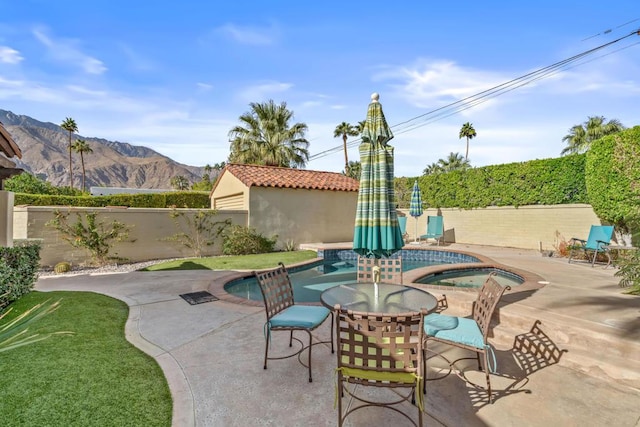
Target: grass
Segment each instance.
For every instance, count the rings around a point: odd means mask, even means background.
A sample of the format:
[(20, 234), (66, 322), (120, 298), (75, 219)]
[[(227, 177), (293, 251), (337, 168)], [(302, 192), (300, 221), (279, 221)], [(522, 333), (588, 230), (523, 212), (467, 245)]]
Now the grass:
[(0, 353), (2, 372), (0, 376), (2, 426), (46, 425), (51, 426), (171, 426), (172, 400), (166, 379), (155, 360), (130, 344), (124, 337), (124, 327), (129, 311), (125, 303), (107, 296), (85, 292), (31, 292), (12, 304), (13, 311), (7, 315), (8, 320), (41, 302), (62, 300), (59, 309), (31, 324), (29, 332), (46, 333), (60, 331), (72, 331), (73, 335), (57, 335), (36, 343)]
[(278, 262), (282, 262), (286, 265), (294, 264), (300, 262), (316, 258), (318, 254), (314, 251), (307, 250), (303, 251), (280, 252), (261, 254), (233, 256), (224, 256), (200, 258), (192, 258), (161, 263), (142, 269), (141, 271), (187, 270), (247, 270), (264, 269), (276, 267)]

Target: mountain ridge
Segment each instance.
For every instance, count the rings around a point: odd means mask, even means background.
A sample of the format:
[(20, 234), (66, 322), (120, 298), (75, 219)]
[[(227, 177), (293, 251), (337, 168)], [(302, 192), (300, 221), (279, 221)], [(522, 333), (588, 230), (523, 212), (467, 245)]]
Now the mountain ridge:
[[(158, 189), (171, 189), (170, 180), (176, 176), (182, 175), (191, 183), (199, 182), (204, 172), (204, 168), (182, 164), (147, 147), (96, 137), (87, 137), (74, 133), (71, 140), (84, 139), (94, 152), (84, 154), (86, 174), (86, 189), (92, 186)], [(17, 166), (57, 186), (69, 186), (68, 132), (54, 123), (41, 121), (25, 115), (19, 115), (7, 110), (0, 109), (0, 120), (22, 151), (22, 159), (12, 158)], [(82, 170), (80, 154), (72, 152), (73, 164), (72, 170), (74, 188), (81, 188)]]

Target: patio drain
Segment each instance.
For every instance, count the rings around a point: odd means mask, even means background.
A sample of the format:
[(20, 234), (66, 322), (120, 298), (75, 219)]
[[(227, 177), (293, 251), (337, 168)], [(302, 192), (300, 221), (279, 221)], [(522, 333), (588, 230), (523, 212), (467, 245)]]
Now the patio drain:
[(219, 300), (220, 299), (211, 294), (207, 291), (198, 291), (200, 292), (195, 292), (183, 294), (178, 295), (191, 305), (195, 305)]

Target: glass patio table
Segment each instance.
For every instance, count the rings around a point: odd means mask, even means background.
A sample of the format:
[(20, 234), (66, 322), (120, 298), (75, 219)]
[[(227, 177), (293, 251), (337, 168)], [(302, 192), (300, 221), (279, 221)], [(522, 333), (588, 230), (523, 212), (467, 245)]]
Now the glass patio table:
[(356, 283), (339, 285), (328, 289), (321, 293), (320, 299), (323, 305), (332, 310), (337, 303), (343, 308), (355, 311), (382, 313), (395, 313), (418, 312), (423, 308), (430, 312), (436, 308), (437, 302), (436, 298), (428, 292), (417, 288), (402, 285), (379, 283), (377, 295), (374, 283)]

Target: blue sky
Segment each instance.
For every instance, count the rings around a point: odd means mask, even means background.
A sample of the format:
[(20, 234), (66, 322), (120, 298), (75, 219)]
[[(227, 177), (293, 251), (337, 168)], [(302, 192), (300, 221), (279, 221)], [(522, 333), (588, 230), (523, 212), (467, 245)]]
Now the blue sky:
[[(0, 108), (59, 124), (68, 116), (76, 119), (80, 135), (145, 145), (182, 163), (198, 166), (226, 161), (229, 150), (228, 133), (252, 102), (284, 101), (295, 114), (294, 121), (307, 123), (312, 157), (307, 169), (340, 171), (345, 167), (342, 151), (321, 157), (317, 154), (341, 145), (341, 139), (333, 139), (333, 129), (343, 120), (354, 124), (365, 118), (371, 92), (378, 92), (388, 121), (395, 131), (395, 176), (419, 176), (426, 166), (455, 151), (464, 154), (466, 140), (457, 138), (462, 123), (471, 122), (479, 135), (470, 142), (469, 162), (477, 166), (560, 156), (568, 129), (594, 115), (616, 118), (628, 127), (639, 125), (640, 71), (640, 36), (635, 35), (593, 54), (552, 75), (457, 113), (437, 118), (426, 113), (629, 34), (640, 28), (640, 8), (636, 0), (586, 6), (582, 1), (539, 1), (526, 4), (505, 1), (440, 3), (422, 1), (316, 2), (285, 1), (257, 2), (212, 2), (202, 1), (156, 2), (108, 0), (78, 1), (0, 0)], [(358, 160), (357, 144), (348, 149), (350, 160)], [(410, 126), (398, 124), (425, 114)]]

